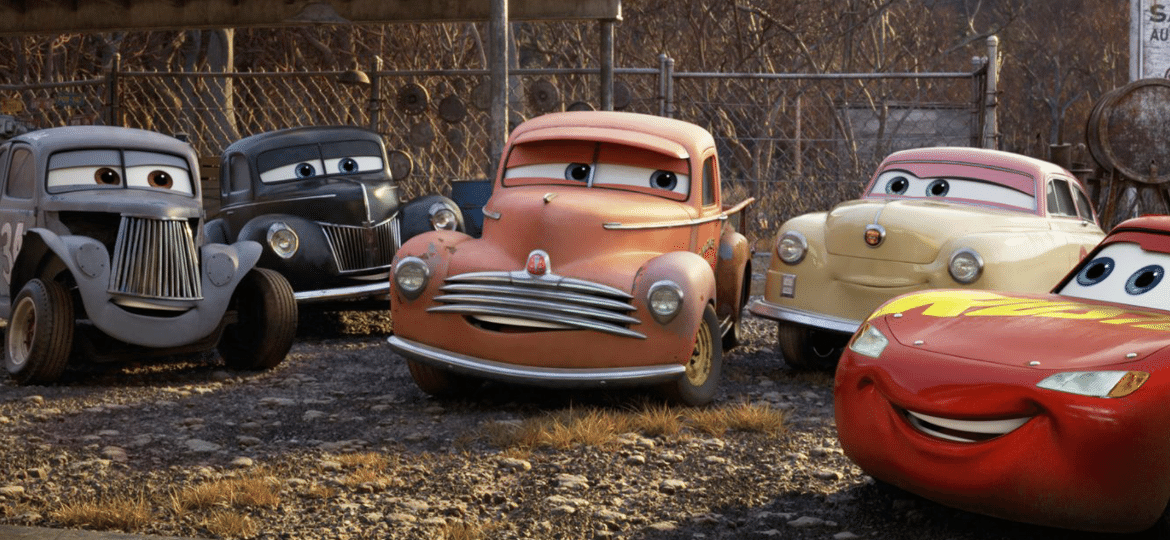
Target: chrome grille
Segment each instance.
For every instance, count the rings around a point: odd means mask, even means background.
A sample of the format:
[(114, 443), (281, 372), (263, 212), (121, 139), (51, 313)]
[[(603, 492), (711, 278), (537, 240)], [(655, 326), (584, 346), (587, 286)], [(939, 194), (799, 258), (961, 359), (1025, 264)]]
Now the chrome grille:
[(629, 294), (615, 288), (582, 280), (551, 275), (535, 279), (522, 272), (475, 272), (448, 277), (440, 290), (444, 292), (433, 300), (446, 305), (429, 308), (430, 312), (463, 314), (468, 316), (527, 321), (538, 327), (571, 330), (591, 330), (633, 338), (646, 338), (642, 333), (631, 330), (628, 326), (640, 324), (640, 320), (628, 315), (636, 309)]
[(400, 245), (399, 230), (396, 216), (370, 227), (343, 225), (318, 222), (325, 234), (338, 269), (342, 273), (384, 268), (390, 267), (396, 248)]
[(202, 298), (200, 270), (197, 249), (189, 222), (183, 219), (165, 220), (122, 216), (112, 261), (110, 293), (155, 299), (178, 300), (198, 300)]

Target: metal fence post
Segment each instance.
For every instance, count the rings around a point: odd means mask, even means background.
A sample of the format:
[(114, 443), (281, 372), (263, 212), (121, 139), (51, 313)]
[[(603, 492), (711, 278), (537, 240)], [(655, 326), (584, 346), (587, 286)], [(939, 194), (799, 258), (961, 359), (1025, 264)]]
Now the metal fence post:
[(600, 109), (606, 111), (612, 111), (614, 106), (613, 94), (614, 80), (614, 22), (609, 20), (603, 20), (600, 24)]
[(122, 126), (121, 108), (119, 104), (118, 86), (121, 56), (120, 53), (115, 53), (112, 57), (109, 71), (106, 76), (107, 82), (107, 92), (104, 119), (105, 125), (116, 126)]
[(382, 108), (382, 101), (380, 80), (383, 67), (383, 61), (380, 56), (374, 55), (374, 70), (369, 74), (370, 84), (368, 103), (369, 129), (376, 132), (381, 133), (380, 129), (380, 123)]
[(999, 42), (998, 37), (992, 36), (987, 39), (988, 62), (987, 71), (986, 105), (987, 109), (983, 135), (983, 148), (998, 149), (997, 100), (998, 66), (998, 46)]
[(674, 65), (674, 59), (667, 57), (665, 71), (665, 116), (669, 118), (673, 118), (675, 113), (674, 98), (674, 83), (673, 79)]

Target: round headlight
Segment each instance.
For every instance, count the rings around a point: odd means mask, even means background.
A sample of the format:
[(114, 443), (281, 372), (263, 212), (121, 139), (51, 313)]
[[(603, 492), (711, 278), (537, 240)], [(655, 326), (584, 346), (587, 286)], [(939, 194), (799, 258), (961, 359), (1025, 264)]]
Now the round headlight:
[(299, 238), (293, 229), (280, 221), (271, 225), (267, 232), (267, 242), (271, 250), (278, 256), (285, 259), (292, 257), (297, 251), (299, 247)]
[(398, 290), (409, 299), (417, 298), (429, 281), (429, 269), (425, 262), (416, 257), (405, 257), (397, 263), (394, 269), (394, 277)]
[(457, 215), (446, 205), (442, 203), (436, 203), (429, 208), (430, 221), (434, 230), (456, 230), (458, 225)]
[(672, 281), (664, 280), (655, 283), (650, 287), (647, 300), (650, 311), (654, 318), (661, 324), (665, 324), (674, 318), (681, 310), (683, 299), (683, 292), (681, 287)]
[(948, 267), (949, 272), (953, 279), (958, 282), (964, 284), (969, 284), (974, 282), (980, 277), (983, 267), (983, 260), (977, 252), (969, 248), (961, 248), (953, 253), (950, 259)]
[(776, 250), (778, 255), (782, 261), (788, 264), (793, 265), (802, 261), (808, 249), (808, 244), (806, 239), (803, 234), (795, 231), (790, 231), (783, 234), (776, 246)]

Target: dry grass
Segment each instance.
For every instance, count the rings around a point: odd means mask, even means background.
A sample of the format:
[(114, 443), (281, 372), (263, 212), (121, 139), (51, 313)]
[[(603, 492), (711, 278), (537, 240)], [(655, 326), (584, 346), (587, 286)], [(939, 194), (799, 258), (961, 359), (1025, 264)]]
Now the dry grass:
[(781, 410), (775, 409), (765, 404), (747, 403), (741, 403), (725, 407), (692, 410), (688, 414), (688, 424), (697, 430), (710, 434), (718, 436), (730, 431), (740, 431), (761, 433), (769, 435), (779, 435), (786, 432), (786, 413)]
[(172, 496), (172, 506), (178, 514), (183, 510), (204, 509), (222, 505), (242, 507), (277, 507), (280, 501), (278, 482), (267, 476), (247, 476), (247, 477), (218, 480), (186, 488)]
[(49, 514), (52, 518), (64, 525), (72, 527), (82, 527), (100, 530), (111, 530), (134, 531), (151, 522), (153, 518), (149, 503), (143, 495), (133, 496), (115, 496), (108, 499), (81, 502), (76, 504), (67, 504)]
[(463, 522), (445, 525), (439, 529), (436, 539), (447, 540), (483, 540), (499, 537), (497, 533), (503, 529), (504, 525), (495, 521), (484, 523), (473, 523)]
[(302, 494), (304, 497), (319, 499), (327, 499), (336, 495), (336, 489), (315, 483), (308, 486)]
[(366, 468), (378, 470), (384, 470), (391, 465), (390, 458), (384, 454), (373, 452), (363, 452), (365, 453), (345, 454), (336, 456), (336, 460), (344, 466), (349, 467), (353, 467)]
[(778, 435), (785, 432), (785, 413), (764, 404), (741, 403), (718, 408), (696, 409), (683, 409), (662, 405), (644, 405), (632, 411), (614, 411), (594, 408), (582, 410), (568, 409), (525, 420), (519, 423), (493, 423), (483, 427), (480, 432), (489, 444), (502, 448), (527, 449), (546, 447), (561, 449), (577, 445), (604, 447), (614, 444), (626, 433), (633, 431), (649, 436), (687, 437), (688, 429), (718, 436), (730, 431), (744, 431)]
[(201, 524), (207, 531), (217, 536), (229, 538), (238, 538), (251, 537), (257, 534), (258, 527), (254, 520), (248, 516), (225, 510), (219, 510), (210, 514)]

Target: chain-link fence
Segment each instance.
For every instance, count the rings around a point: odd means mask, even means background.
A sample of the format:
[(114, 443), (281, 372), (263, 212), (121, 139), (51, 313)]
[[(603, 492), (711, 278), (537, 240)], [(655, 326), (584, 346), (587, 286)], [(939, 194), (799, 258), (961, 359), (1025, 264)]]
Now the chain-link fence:
[[(673, 63), (664, 57), (659, 67), (615, 69), (614, 109), (671, 116), (706, 126), (716, 138), (727, 201), (757, 197), (747, 233), (754, 238), (766, 238), (784, 219), (856, 197), (878, 162), (892, 150), (930, 145), (978, 145), (983, 128), (985, 66), (968, 73), (815, 75), (673, 72)], [(383, 134), (389, 148), (406, 152), (414, 161), (413, 177), (403, 185), (407, 194), (450, 193), (451, 181), (490, 177), (490, 93), (487, 70), (386, 71), (376, 67), (368, 71), (212, 73), (202, 72), (122, 72), (115, 68), (103, 79), (49, 84), (0, 86), (0, 110), (33, 127), (104, 123), (186, 135), (204, 161), (205, 197), (211, 210), (218, 206), (215, 167), (223, 147), (244, 136), (293, 126), (343, 124), (367, 126)], [(600, 76), (596, 69), (521, 69), (510, 72), (510, 126), (545, 112), (596, 108)]]

